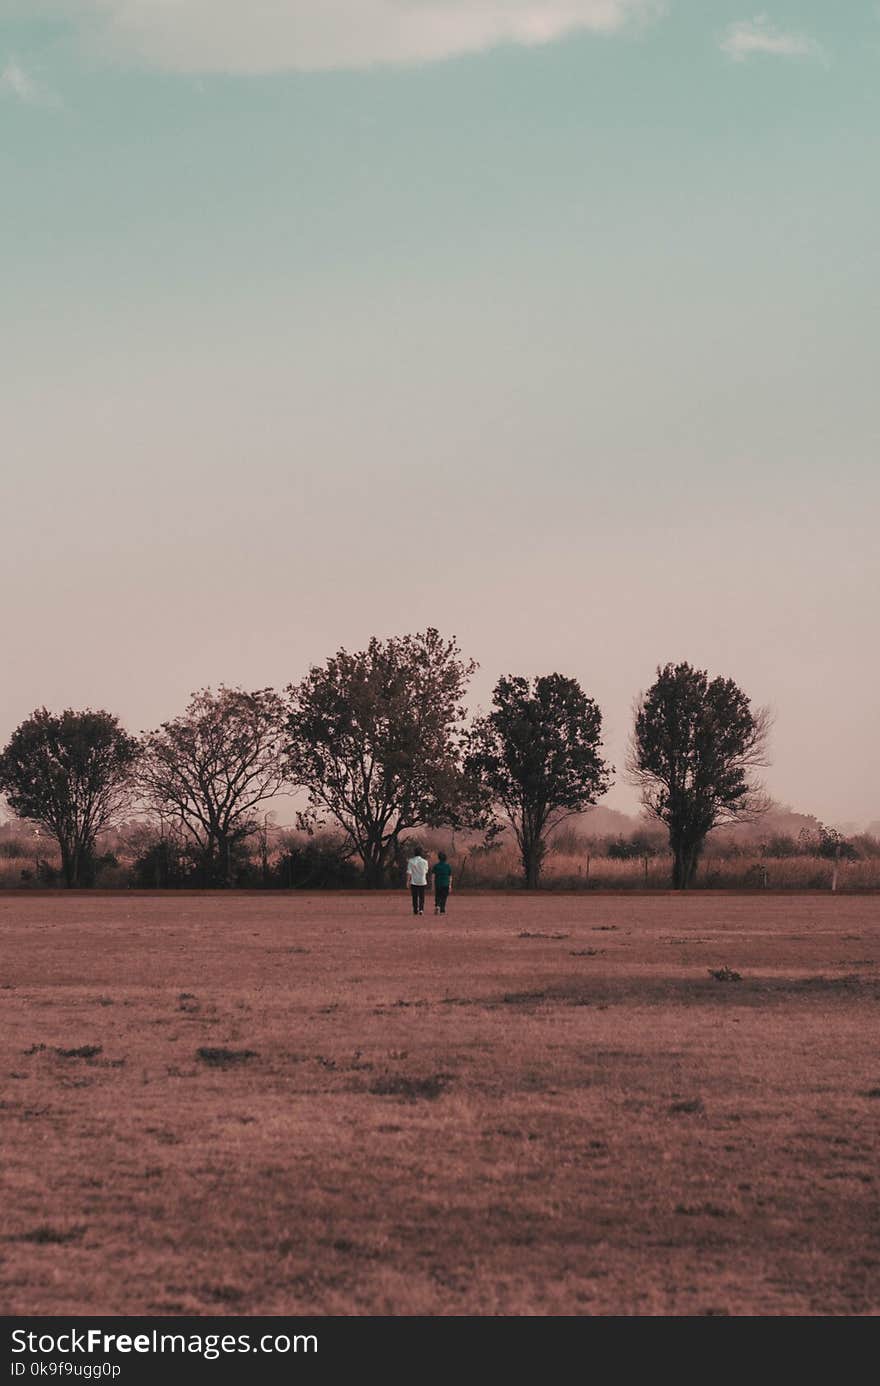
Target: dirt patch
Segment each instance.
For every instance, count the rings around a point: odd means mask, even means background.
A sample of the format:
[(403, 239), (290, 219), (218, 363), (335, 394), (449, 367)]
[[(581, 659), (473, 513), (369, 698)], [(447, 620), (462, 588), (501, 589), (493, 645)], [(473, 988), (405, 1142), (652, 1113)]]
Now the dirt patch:
[(81, 1226), (65, 1229), (42, 1225), (8, 1238), (7, 1240), (40, 1245), (63, 1245), (80, 1241), (86, 1229)]
[(229, 1067), (242, 1064), (258, 1056), (256, 1051), (248, 1049), (235, 1050), (221, 1047), (199, 1047), (196, 1052), (196, 1057), (206, 1064), (218, 1067)]
[(452, 1080), (452, 1075), (447, 1073), (434, 1073), (422, 1077), (390, 1074), (384, 1075), (369, 1084), (369, 1092), (374, 1095), (385, 1096), (398, 1096), (412, 1101), (423, 1099), (432, 1101), (442, 1096), (447, 1090)]
[(539, 932), (521, 931), (515, 937), (525, 939), (564, 940), (571, 936), (567, 933), (549, 933)]

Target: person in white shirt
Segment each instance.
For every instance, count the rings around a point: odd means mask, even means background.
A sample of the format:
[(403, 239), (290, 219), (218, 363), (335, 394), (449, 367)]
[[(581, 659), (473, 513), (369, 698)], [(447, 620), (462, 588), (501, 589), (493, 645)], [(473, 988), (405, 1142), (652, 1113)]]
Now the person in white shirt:
[(417, 916), (423, 915), (429, 866), (428, 862), (421, 854), (420, 848), (416, 847), (413, 851), (413, 856), (407, 861), (407, 882), (411, 889), (413, 914)]

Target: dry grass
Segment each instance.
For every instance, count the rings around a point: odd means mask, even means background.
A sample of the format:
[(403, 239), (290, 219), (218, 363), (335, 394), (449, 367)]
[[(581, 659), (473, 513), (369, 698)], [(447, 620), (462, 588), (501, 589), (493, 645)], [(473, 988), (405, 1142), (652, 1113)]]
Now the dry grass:
[(876, 1314), (880, 1309), (876, 1150), (880, 1111), (880, 1061), (876, 1052), (880, 948), (875, 900), (850, 896), (455, 895), (446, 921), (413, 920), (401, 895), (109, 896), (18, 895), (0, 898), (4, 1229), (0, 1249), (0, 1303), (5, 1314), (420, 1314)]
[(33, 856), (18, 855), (20, 856), (5, 856), (0, 859), (0, 888), (18, 888), (23, 884), (22, 871), (35, 874), (36, 864)]
[[(734, 857), (713, 856), (710, 851), (699, 865), (696, 889), (754, 889), (763, 888), (801, 890), (830, 890), (834, 865), (829, 859), (816, 856), (769, 858), (757, 854)], [(592, 889), (662, 890), (670, 887), (671, 859), (663, 855), (649, 859), (646, 873), (644, 859), (620, 860), (592, 854), (585, 848), (579, 853), (553, 852), (548, 854), (542, 873), (545, 888)], [(483, 887), (519, 884), (521, 870), (515, 850), (502, 849), (471, 858), (464, 864), (468, 886)], [(880, 857), (839, 863), (837, 890), (842, 892), (880, 889)]]
[[(699, 864), (696, 889), (755, 889), (830, 890), (834, 866), (830, 859), (812, 855), (773, 859), (756, 853), (731, 856), (710, 849)], [(541, 880), (546, 889), (664, 890), (670, 885), (671, 859), (665, 854), (649, 859), (646, 874), (644, 859), (620, 860), (594, 853), (586, 842), (579, 850), (554, 850), (547, 854)], [(440, 840), (443, 849), (451, 852), (457, 884), (470, 888), (519, 888), (523, 877), (516, 849), (506, 844), (489, 852), (453, 850), (445, 836)], [(841, 861), (838, 867), (838, 892), (880, 890), (880, 855), (853, 861)], [(0, 888), (45, 888), (36, 871), (34, 855), (0, 856)], [(115, 890), (127, 888), (134, 879), (132, 857), (121, 851), (118, 867), (102, 867), (97, 884), (102, 889)], [(60, 877), (61, 861), (57, 851), (44, 837), (39, 860)], [(437, 849), (433, 845), (427, 849), (432, 856)]]

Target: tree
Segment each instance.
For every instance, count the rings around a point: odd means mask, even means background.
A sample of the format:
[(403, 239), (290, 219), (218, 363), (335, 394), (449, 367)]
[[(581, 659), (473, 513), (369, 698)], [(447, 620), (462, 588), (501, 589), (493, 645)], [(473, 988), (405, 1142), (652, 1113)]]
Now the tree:
[(250, 692), (222, 686), (215, 692), (207, 688), (194, 693), (184, 714), (145, 736), (140, 782), (149, 802), (161, 814), (178, 822), (184, 838), (195, 852), (204, 878), (211, 884), (233, 884), (235, 858), (242, 842), (256, 828), (255, 810), (278, 792), (283, 782), (283, 700), (271, 688)]
[(749, 774), (753, 767), (766, 764), (766, 746), (771, 717), (766, 709), (752, 709), (748, 698), (731, 679), (717, 677), (710, 681), (706, 673), (682, 663), (658, 669), (657, 681), (637, 702), (628, 766), (632, 780), (641, 790), (643, 806), (667, 827), (673, 858), (672, 884), (677, 890), (691, 887), (708, 832), (723, 822), (753, 819), (767, 810), (770, 802)]
[(601, 712), (576, 681), (556, 673), (534, 679), (532, 686), (525, 677), (504, 677), (495, 685), (492, 712), (474, 722), (465, 769), (481, 787), (491, 811), (499, 810), (515, 833), (527, 887), (537, 887), (550, 833), (566, 818), (589, 808), (610, 786), (610, 769), (600, 757)]
[(95, 843), (97, 835), (114, 821), (130, 799), (132, 777), (139, 751), (137, 740), (129, 736), (110, 712), (65, 710), (58, 716), (41, 707), (16, 729), (0, 758), (0, 784), (14, 813), (37, 823), (56, 839), (60, 849), (64, 881), (68, 888), (93, 884), (96, 864)]
[(354, 653), (341, 649), (322, 666), (314, 666), (299, 685), (289, 687), (287, 774), (290, 782), (308, 791), (310, 805), (302, 820), (312, 826), (329, 815), (343, 829), (351, 852), (360, 857), (368, 886), (382, 886), (395, 859), (401, 835), (418, 826), (437, 826), (458, 821), (462, 803), (461, 752), (462, 696), (476, 665), (461, 658), (455, 639), (445, 640), (431, 627), (423, 633), (380, 640), (373, 636), (366, 650)]
[(859, 859), (858, 849), (836, 828), (830, 828), (820, 823), (819, 828), (819, 839), (816, 849), (817, 855), (827, 859), (836, 860), (854, 861)]
[(626, 839), (621, 836), (609, 842), (607, 848), (607, 856), (613, 860), (642, 860), (655, 857), (657, 853), (657, 847), (650, 839), (647, 834), (636, 832)]

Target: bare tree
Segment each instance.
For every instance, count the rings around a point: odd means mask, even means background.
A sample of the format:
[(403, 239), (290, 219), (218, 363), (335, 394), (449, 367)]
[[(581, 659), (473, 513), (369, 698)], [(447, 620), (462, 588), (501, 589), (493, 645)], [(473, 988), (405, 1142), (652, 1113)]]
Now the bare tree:
[(271, 688), (251, 692), (221, 686), (216, 692), (206, 688), (194, 694), (184, 714), (145, 736), (140, 781), (147, 799), (156, 810), (177, 821), (199, 860), (206, 879), (215, 884), (233, 883), (235, 849), (257, 827), (256, 810), (278, 792), (283, 782), (282, 748), (284, 703)]
[(667, 827), (673, 858), (672, 884), (675, 889), (687, 889), (693, 882), (706, 837), (713, 828), (725, 822), (754, 819), (768, 810), (771, 802), (752, 774), (753, 769), (767, 764), (767, 741), (772, 718), (766, 708), (753, 709), (745, 693), (730, 679), (717, 677), (710, 681), (706, 673), (683, 663), (658, 669), (657, 681), (637, 702), (627, 767), (631, 781), (640, 789), (644, 808)]
[(95, 870), (95, 840), (98, 833), (110, 826), (131, 800), (133, 770), (139, 753), (138, 742), (124, 731), (115, 716), (103, 710), (74, 711), (69, 708), (57, 716), (39, 708), (17, 728), (0, 758), (0, 784), (14, 812), (41, 825), (59, 844), (65, 885), (73, 887), (93, 884)]

